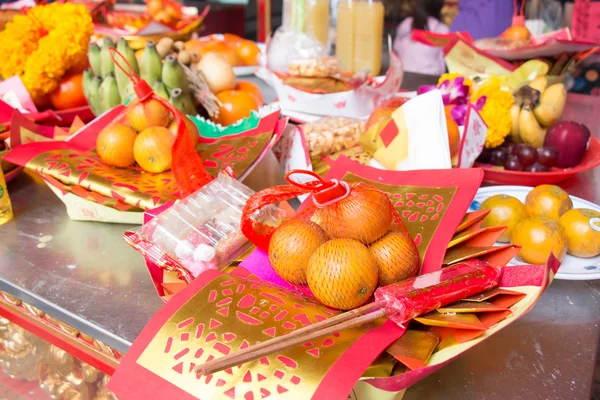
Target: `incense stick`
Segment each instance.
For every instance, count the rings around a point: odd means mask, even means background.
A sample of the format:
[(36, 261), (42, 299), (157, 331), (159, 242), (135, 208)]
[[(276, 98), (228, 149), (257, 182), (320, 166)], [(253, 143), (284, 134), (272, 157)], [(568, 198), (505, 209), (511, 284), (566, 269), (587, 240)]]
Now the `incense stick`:
[(347, 329), (358, 326), (385, 316), (385, 310), (381, 308), (383, 304), (379, 302), (375, 302), (367, 305), (291, 332), (291, 333), (265, 341), (201, 365), (196, 368), (196, 372), (200, 372), (205, 376), (225, 369), (267, 356), (273, 353), (316, 339)]

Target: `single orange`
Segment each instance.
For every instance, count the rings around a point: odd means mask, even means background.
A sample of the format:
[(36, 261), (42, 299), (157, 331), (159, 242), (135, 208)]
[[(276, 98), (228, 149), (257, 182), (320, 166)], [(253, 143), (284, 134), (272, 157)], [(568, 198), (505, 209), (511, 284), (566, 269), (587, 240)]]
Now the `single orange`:
[(572, 201), (568, 194), (562, 189), (555, 185), (548, 185), (546, 184), (535, 187), (527, 196), (525, 204), (527, 214), (530, 216), (536, 216), (552, 218), (558, 220), (562, 215), (573, 207)]
[(259, 64), (260, 54), (261, 53), (260, 49), (255, 42), (248, 40), (244, 40), (236, 45), (237, 54), (243, 65), (250, 66), (257, 65)]
[(326, 306), (342, 310), (349, 310), (360, 306), (367, 302), (377, 287), (378, 281), (378, 271), (376, 259), (362, 243), (351, 239), (334, 239), (326, 242), (315, 250), (309, 260), (307, 270), (307, 280), (309, 287), (316, 298)]
[(247, 92), (255, 96), (257, 99), (260, 105), (264, 104), (263, 99), (262, 93), (259, 87), (255, 84), (249, 81), (238, 81), (235, 87), (235, 90), (239, 90)]
[(172, 149), (174, 142), (174, 138), (172, 133), (167, 128), (154, 126), (143, 131), (136, 138), (133, 149), (135, 160), (145, 171), (153, 173), (160, 173), (170, 169), (172, 161)]
[(102, 130), (98, 135), (96, 141), (96, 150), (100, 158), (106, 163), (112, 166), (124, 168), (129, 166), (135, 162), (133, 149), (137, 134), (133, 129), (127, 125), (120, 123), (113, 123)]
[(84, 94), (83, 88), (82, 73), (77, 74), (70, 74), (66, 75), (61, 79), (57, 88), (49, 94), (49, 99), (54, 110), (61, 110), (79, 107), (88, 104)]
[(600, 254), (600, 212), (589, 209), (572, 209), (563, 214), (559, 221), (560, 225), (564, 232), (568, 247), (568, 253), (578, 257), (594, 257)]
[(419, 252), (412, 238), (408, 234), (395, 231), (391, 231), (370, 245), (369, 249), (377, 261), (379, 276), (379, 285), (382, 286), (392, 284), (415, 276), (419, 270), (420, 262)]
[(269, 261), (271, 265), (277, 274), (286, 281), (295, 284), (302, 284), (306, 283), (306, 268), (310, 258), (315, 250), (327, 240), (327, 236), (320, 226), (309, 220), (293, 219), (284, 223), (276, 229), (271, 238), (268, 251)]
[[(458, 129), (458, 125), (451, 115), (451, 108), (447, 106), (445, 108), (445, 116), (447, 127), (449, 143), (450, 153), (452, 159), (456, 158), (456, 162), (458, 161), (457, 158), (460, 145), (460, 134)], [(454, 166), (454, 160), (453, 163)]]
[(511, 236), (512, 244), (522, 246), (518, 256), (526, 262), (534, 264), (545, 264), (551, 252), (552, 252), (557, 259), (562, 260), (566, 254), (567, 250), (567, 244), (563, 230), (557, 220), (544, 217), (533, 216), (523, 219), (514, 229)]
[(218, 93), (216, 96), (222, 105), (219, 110), (219, 115), (216, 117), (211, 117), (212, 120), (224, 126), (230, 125), (242, 119), (250, 116), (252, 110), (257, 111), (260, 105), (256, 97), (246, 91), (232, 90), (226, 90)]
[[(181, 118), (182, 118), (190, 136), (192, 140), (192, 143), (195, 147), (199, 140), (199, 131), (195, 123), (188, 117), (182, 113), (180, 113)], [(174, 119), (171, 123), (168, 128), (174, 136), (174, 139), (176, 139), (178, 131), (178, 125), (176, 120)]]
[(490, 210), (490, 212), (483, 221), (482, 227), (506, 226), (507, 228), (497, 241), (503, 242), (509, 242), (514, 227), (522, 220), (527, 217), (525, 206), (517, 198), (503, 194), (493, 196), (485, 200), (481, 205), (480, 210)]

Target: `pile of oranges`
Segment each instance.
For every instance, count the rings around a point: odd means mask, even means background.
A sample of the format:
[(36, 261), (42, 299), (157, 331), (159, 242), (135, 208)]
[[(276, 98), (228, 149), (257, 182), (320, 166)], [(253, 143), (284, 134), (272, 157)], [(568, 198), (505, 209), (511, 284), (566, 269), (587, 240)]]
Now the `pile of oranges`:
[(250, 40), (246, 40), (236, 35), (230, 34), (223, 34), (221, 35), (212, 35), (199, 39), (190, 40), (185, 43), (185, 49), (189, 51), (197, 51), (201, 57), (210, 52), (216, 52), (222, 55), (232, 67), (241, 66), (254, 66), (259, 64), (260, 50), (256, 43)]
[[(155, 99), (142, 102), (135, 101), (129, 104), (126, 111), (101, 131), (96, 139), (96, 150), (100, 158), (106, 163), (114, 167), (125, 168), (129, 167), (136, 163), (145, 171), (153, 173), (165, 172), (171, 168), (172, 158), (172, 149), (178, 130), (178, 124), (171, 112), (159, 101)], [(199, 134), (197, 127), (190, 119), (181, 113), (180, 116), (184, 122), (194, 145), (198, 142)]]
[(491, 211), (483, 222), (482, 227), (497, 226), (508, 227), (499, 240), (522, 246), (518, 256), (524, 261), (535, 264), (544, 264), (551, 252), (561, 261), (567, 253), (579, 257), (593, 257), (600, 254), (600, 213), (590, 209), (573, 209), (573, 202), (567, 193), (556, 185), (540, 185), (533, 189), (527, 196), (524, 204), (514, 197), (506, 195), (498, 195), (490, 197), (482, 203), (481, 209)]
[(415, 276), (420, 266), (420, 258), (416, 245), (406, 230), (401, 230), (392, 225), (393, 207), (387, 195), (369, 183), (361, 182), (353, 185), (349, 196), (323, 208), (317, 208), (309, 219), (303, 218), (289, 220), (278, 227), (272, 235), (268, 250), (270, 264), (282, 279), (293, 285), (308, 286), (315, 298), (325, 305), (336, 309), (347, 310), (361, 306), (368, 301), (378, 285), (386, 285)]

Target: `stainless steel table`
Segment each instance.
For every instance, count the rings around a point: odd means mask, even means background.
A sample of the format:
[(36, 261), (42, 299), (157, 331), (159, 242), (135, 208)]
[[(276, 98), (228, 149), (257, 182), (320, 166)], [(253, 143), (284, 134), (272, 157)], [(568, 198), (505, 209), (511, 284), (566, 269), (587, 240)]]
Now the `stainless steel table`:
[[(147, 273), (142, 257), (128, 247), (121, 238), (123, 232), (131, 226), (90, 222), (70, 221), (64, 206), (39, 177), (29, 173), (23, 173), (8, 185), (16, 218), (0, 228), (0, 290), (7, 292), (116, 349), (125, 352), (148, 321), (162, 304)], [(524, 317), (465, 354), (451, 364), (407, 390), (405, 399), (589, 399), (600, 331), (600, 282), (555, 281), (533, 310)], [(600, 169), (566, 181), (563, 186), (572, 194), (600, 204)], [(249, 179), (256, 179), (249, 185), (258, 188), (280, 183), (282, 177), (271, 166), (274, 160), (265, 161)], [(432, 79), (409, 75), (405, 78), (410, 88)], [(264, 87), (265, 98), (268, 102), (274, 98), (273, 92)]]

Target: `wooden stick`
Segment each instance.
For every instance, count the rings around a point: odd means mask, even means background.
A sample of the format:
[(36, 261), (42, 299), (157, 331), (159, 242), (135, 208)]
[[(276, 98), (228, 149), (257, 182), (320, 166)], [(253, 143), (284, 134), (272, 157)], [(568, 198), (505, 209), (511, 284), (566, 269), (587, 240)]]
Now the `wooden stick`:
[(367, 305), (339, 315), (335, 317), (299, 329), (283, 336), (273, 338), (201, 365), (196, 368), (196, 372), (200, 372), (205, 376), (222, 370), (264, 357), (273, 353), (316, 339), (373, 321), (386, 315), (385, 310), (381, 308), (383, 303), (375, 302)]

